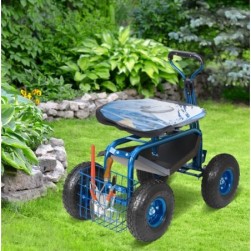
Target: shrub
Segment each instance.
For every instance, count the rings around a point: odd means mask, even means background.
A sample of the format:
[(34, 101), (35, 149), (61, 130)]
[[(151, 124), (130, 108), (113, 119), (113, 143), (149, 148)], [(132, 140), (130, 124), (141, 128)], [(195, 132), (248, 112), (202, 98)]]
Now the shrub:
[(146, 38), (154, 38), (176, 49), (180, 50), (195, 51), (202, 55), (207, 65), (207, 69), (211, 69), (212, 73), (208, 79), (211, 85), (215, 86), (222, 85), (236, 85), (249, 86), (249, 35), (250, 31), (249, 16), (249, 7), (248, 2), (223, 0), (216, 1), (186, 0), (158, 0), (154, 1), (146, 0), (141, 0), (134, 12), (134, 18), (133, 25), (136, 34), (141, 37)]
[(30, 71), (26, 71), (29, 72), (29, 76), (27, 82), (25, 82), (24, 88), (28, 92), (32, 92), (32, 90), (37, 89), (38, 89), (42, 92), (42, 96), (40, 98), (41, 101), (44, 102), (51, 100), (59, 101), (64, 100), (69, 100), (73, 99), (77, 96), (79, 96), (83, 93), (81, 91), (73, 89), (71, 84), (66, 84), (64, 79), (62, 75), (60, 78), (50, 76), (46, 77), (41, 74), (38, 74)]
[(159, 87), (159, 83), (164, 79), (174, 84), (178, 82), (177, 75), (168, 63), (167, 57), (169, 49), (161, 44), (151, 40), (146, 40), (130, 37), (130, 31), (129, 27), (125, 28), (121, 27), (117, 35), (115, 36), (110, 32), (105, 32), (99, 35), (97, 39), (87, 39), (83, 41), (83, 45), (75, 49), (76, 52), (81, 53), (77, 63), (71, 62), (60, 68), (68, 72), (72, 72), (75, 80), (81, 90), (85, 91), (96, 90), (104, 90), (115, 91), (122, 90), (126, 88), (133, 87), (137, 89), (139, 93), (145, 96), (152, 96), (154, 92), (155, 87)]
[(168, 34), (169, 32), (177, 30), (182, 22), (181, 22), (184, 18), (184, 14), (181, 9), (182, 1), (172, 0), (173, 1), (159, 0), (154, 1), (150, 0), (141, 0), (138, 5), (134, 10), (132, 14), (133, 18), (133, 23), (132, 23), (134, 30), (135, 34), (139, 37), (144, 38), (151, 38), (155, 40), (163, 43), (167, 45), (170, 45)]
[[(44, 124), (41, 111), (37, 108), (33, 102), (19, 95), (9, 93), (2, 89), (1, 104), (2, 128), (1, 135), (2, 139), (1, 146), (1, 151), (2, 157), (1, 168), (2, 174), (5, 169), (13, 168), (22, 170), (27, 173), (30, 173), (32, 165), (37, 163), (37, 159), (33, 151), (40, 143), (48, 137), (52, 130), (48, 125)], [(7, 86), (9, 91), (11, 88)]]
[[(58, 93), (56, 96), (56, 91), (48, 93), (43, 89), (43, 97), (47, 100), (51, 98), (56, 99), (60, 99), (62, 95), (62, 85), (70, 83), (65, 75), (65, 82), (62, 83), (60, 66), (66, 62), (75, 58), (75, 52), (69, 49), (78, 46), (83, 39), (103, 30), (104, 28), (111, 29), (115, 26), (111, 22), (111, 18), (107, 13), (103, 12), (103, 6), (100, 1), (96, 0), (91, 1), (83, 0), (65, 0), (61, 1), (49, 0), (41, 0), (35, 1), (31, 0), (11, 1), (2, 1), (2, 24), (2, 76), (6, 82), (11, 83), (18, 87), (25, 87), (33, 89), (42, 83), (53, 90), (57, 88)], [(63, 94), (70, 93), (70, 96), (74, 94), (68, 84)]]

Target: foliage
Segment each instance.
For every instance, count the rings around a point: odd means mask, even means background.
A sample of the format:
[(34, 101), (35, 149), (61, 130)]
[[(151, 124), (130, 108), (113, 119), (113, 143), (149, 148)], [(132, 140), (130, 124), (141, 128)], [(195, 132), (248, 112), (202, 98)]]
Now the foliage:
[(224, 0), (214, 1), (207, 1), (195, 0), (191, 1), (185, 0), (174, 0), (168, 1), (160, 0), (156, 1), (142, 0), (134, 13), (134, 26), (135, 32), (140, 34), (143, 38), (152, 38), (159, 39), (173, 48), (180, 50), (195, 51), (202, 55), (207, 65), (207, 69), (211, 69), (212, 73), (208, 79), (211, 85), (236, 85), (249, 86), (249, 34), (250, 30), (249, 21), (249, 8), (248, 3), (244, 4), (243, 1), (228, 1)]
[(15, 169), (20, 169), (27, 173), (31, 173), (30, 172), (32, 165), (37, 163), (37, 159), (32, 150), (36, 148), (49, 134), (53, 130), (47, 125), (43, 123), (41, 111), (30, 100), (18, 95), (9, 94), (4, 90), (2, 88), (1, 106), (2, 128), (1, 134), (2, 140), (1, 144), (2, 164), (2, 174), (5, 169), (11, 167)]
[[(96, 0), (91, 1), (83, 0), (65, 0), (61, 1), (49, 0), (31, 0), (7, 1), (2, 1), (2, 77), (5, 82), (12, 83), (18, 87), (24, 87), (30, 85), (37, 85), (31, 89), (37, 88), (39, 83), (46, 83), (47, 86), (52, 85), (51, 90), (60, 85), (57, 96), (55, 91), (53, 95), (53, 99), (60, 99), (62, 90), (61, 87), (62, 80), (60, 78), (62, 72), (59, 67), (70, 60), (75, 57), (74, 51), (69, 49), (79, 45), (86, 37), (93, 36), (96, 32), (100, 32), (106, 28), (111, 30), (114, 25), (110, 23), (111, 18), (107, 13), (103, 13), (103, 6), (100, 1)], [(43, 91), (43, 98), (50, 99), (52, 95), (47, 96), (47, 92)], [(70, 91), (70, 86), (66, 86), (65, 94)], [(65, 75), (65, 84), (70, 83)]]
[(77, 63), (71, 62), (61, 68), (66, 71), (74, 73), (74, 80), (78, 83), (80, 88), (84, 91), (97, 90), (104, 90), (115, 91), (122, 90), (129, 87), (133, 87), (137, 89), (139, 93), (145, 96), (152, 96), (154, 92), (154, 87), (158, 87), (159, 83), (164, 79), (174, 84), (178, 81), (176, 74), (167, 61), (167, 56), (169, 49), (163, 46), (163, 45), (152, 40), (146, 40), (130, 37), (130, 28), (121, 28), (116, 36), (109, 32), (104, 32), (96, 39), (87, 39), (83, 41), (83, 45), (75, 49), (76, 52), (81, 53)]
[(133, 15), (132, 14), (138, 3), (138, 0), (116, 0), (115, 9), (115, 14), (116, 22), (118, 25), (119, 26), (126, 26), (130, 25), (133, 19)]
[(245, 103), (249, 103), (250, 99), (250, 93), (249, 88), (241, 86), (229, 86), (225, 88), (223, 92), (223, 97), (228, 100), (237, 102), (244, 101)]
[(60, 78), (50, 76), (46, 77), (42, 76), (41, 74), (37, 74), (32, 72), (31, 71), (28, 79), (30, 80), (26, 82), (25, 83), (25, 89), (30, 92), (35, 88), (41, 90), (42, 94), (41, 99), (42, 103), (51, 100), (55, 100), (59, 101), (69, 99), (69, 100), (73, 99), (77, 96), (82, 94), (82, 92), (73, 89), (71, 84), (66, 84), (64, 79), (62, 75)]
[(134, 10), (132, 14), (133, 18), (134, 18), (133, 22), (133, 26), (136, 34), (140, 37), (145, 38), (151, 38), (155, 40), (163, 43), (170, 46), (168, 34), (170, 32), (178, 29), (181, 22), (184, 18), (181, 13), (181, 7), (182, 1), (178, 0), (167, 1), (165, 0), (158, 0), (154, 1), (150, 0), (142, 0)]

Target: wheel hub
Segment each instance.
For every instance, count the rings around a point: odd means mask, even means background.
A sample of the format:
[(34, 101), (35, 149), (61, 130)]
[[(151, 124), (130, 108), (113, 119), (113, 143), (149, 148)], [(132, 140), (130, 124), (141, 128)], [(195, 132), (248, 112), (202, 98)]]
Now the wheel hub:
[(233, 171), (230, 169), (226, 169), (228, 170), (224, 171), (220, 179), (219, 186), (219, 190), (221, 195), (225, 195), (229, 194), (230, 190), (231, 191), (233, 184), (234, 177), (233, 175)]
[(159, 197), (152, 201), (147, 211), (147, 221), (150, 226), (155, 228), (156, 227), (160, 226), (163, 221), (164, 221), (167, 210), (167, 206), (165, 201), (163, 198)]

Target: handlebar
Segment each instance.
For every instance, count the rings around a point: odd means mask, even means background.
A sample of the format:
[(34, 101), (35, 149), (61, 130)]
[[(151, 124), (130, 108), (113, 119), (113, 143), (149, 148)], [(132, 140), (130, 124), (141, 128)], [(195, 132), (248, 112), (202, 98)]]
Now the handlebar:
[(180, 51), (171, 51), (170, 53), (169, 51), (168, 58), (170, 60), (172, 60), (174, 55), (175, 55), (185, 58), (193, 58), (198, 60), (198, 62), (199, 60), (202, 65), (203, 63), (203, 61), (201, 57), (197, 54), (192, 52)]
[(179, 56), (183, 58), (193, 58), (199, 61), (200, 63), (200, 68), (195, 71), (191, 76), (190, 79), (192, 80), (203, 70), (204, 66), (203, 60), (202, 60), (201, 56), (193, 52), (179, 51), (174, 51), (176, 50), (169, 52), (168, 57), (168, 59), (172, 67), (177, 71), (178, 71), (182, 78), (185, 80), (186, 78), (185, 74), (174, 64), (172, 60), (174, 55)]

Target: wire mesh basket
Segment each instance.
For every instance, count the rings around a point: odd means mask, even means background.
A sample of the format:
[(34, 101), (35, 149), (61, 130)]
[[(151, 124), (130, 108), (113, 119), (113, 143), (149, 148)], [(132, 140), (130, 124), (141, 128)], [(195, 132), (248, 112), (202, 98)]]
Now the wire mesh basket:
[[(126, 211), (129, 200), (128, 196), (130, 193), (127, 188), (128, 180), (127, 176), (125, 176), (116, 172), (112, 171), (111, 172), (112, 181), (104, 182), (103, 175), (104, 177), (104, 168), (96, 164), (96, 168), (95, 189), (91, 185), (90, 167), (80, 172), (81, 177), (80, 182), (79, 205), (79, 209), (80, 217), (87, 219), (91, 219), (98, 224), (117, 232), (121, 232), (127, 228), (126, 219)], [(134, 180), (130, 180), (131, 184), (135, 188), (138, 182)], [(96, 196), (97, 200), (92, 199), (91, 195), (91, 188)]]

